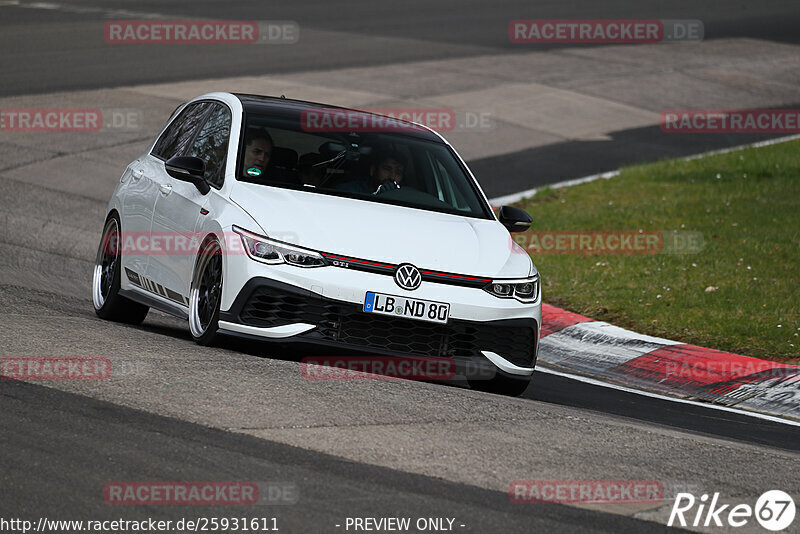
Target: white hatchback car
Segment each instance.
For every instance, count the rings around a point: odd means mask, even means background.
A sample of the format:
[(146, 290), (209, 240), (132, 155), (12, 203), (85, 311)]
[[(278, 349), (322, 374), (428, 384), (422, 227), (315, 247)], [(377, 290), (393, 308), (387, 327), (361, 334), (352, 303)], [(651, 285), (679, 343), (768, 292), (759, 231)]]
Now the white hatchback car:
[(200, 345), (213, 343), (220, 333), (262, 340), (299, 341), (388, 356), (451, 357), (476, 388), (519, 395), (528, 385), (536, 363), (541, 315), (540, 277), (529, 256), (511, 240), (509, 232), (527, 230), (532, 219), (522, 210), (505, 205), (496, 216), (466, 164), (442, 137), (426, 127), (375, 114), (280, 98), (211, 92), (180, 106), (147, 151), (127, 166), (110, 201), (93, 277), (93, 304), (99, 317), (131, 323), (142, 323), (150, 307), (188, 320), (191, 334)]

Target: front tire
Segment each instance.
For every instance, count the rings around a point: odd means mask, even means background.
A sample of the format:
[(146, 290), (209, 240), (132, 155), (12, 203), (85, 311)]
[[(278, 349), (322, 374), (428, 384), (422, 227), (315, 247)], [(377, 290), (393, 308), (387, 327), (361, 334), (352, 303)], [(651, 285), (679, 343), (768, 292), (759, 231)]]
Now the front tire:
[(209, 239), (202, 246), (196, 262), (190, 292), (190, 301), (189, 324), (191, 333), (194, 339), (198, 344), (206, 346), (212, 345), (217, 339), (217, 334), (223, 283), (222, 262), (222, 250), (219, 243), (216, 239)]
[(96, 313), (100, 318), (135, 325), (142, 324), (150, 308), (119, 295), (122, 267), (120, 245), (121, 241), (120, 220), (117, 214), (113, 213), (106, 221), (97, 254), (93, 274), (92, 289), (93, 305)]

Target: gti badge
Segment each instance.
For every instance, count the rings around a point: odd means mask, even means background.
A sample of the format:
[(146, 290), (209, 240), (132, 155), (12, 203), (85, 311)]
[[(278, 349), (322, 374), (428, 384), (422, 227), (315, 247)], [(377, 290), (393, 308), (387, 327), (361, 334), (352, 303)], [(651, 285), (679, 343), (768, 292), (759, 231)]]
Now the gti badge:
[(418, 269), (414, 266), (410, 264), (403, 264), (398, 267), (394, 278), (397, 284), (402, 288), (408, 290), (415, 290), (421, 285), (421, 275)]

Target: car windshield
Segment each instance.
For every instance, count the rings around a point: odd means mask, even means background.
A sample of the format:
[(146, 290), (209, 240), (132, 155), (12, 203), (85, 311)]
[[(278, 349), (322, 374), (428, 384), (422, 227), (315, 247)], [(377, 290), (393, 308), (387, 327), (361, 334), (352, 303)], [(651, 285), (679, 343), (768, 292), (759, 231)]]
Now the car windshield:
[(313, 109), (303, 113), (299, 119), (275, 118), (247, 112), (237, 165), (237, 176), (240, 181), (269, 186), (309, 191), (314, 193), (349, 197), (379, 203), (384, 203), (486, 219), (493, 218), (489, 207), (458, 158), (447, 145), (412, 135), (416, 127), (395, 120), (357, 112), (334, 110), (336, 114), (352, 114), (349, 123), (318, 121), (319, 116), (309, 114), (330, 111)]

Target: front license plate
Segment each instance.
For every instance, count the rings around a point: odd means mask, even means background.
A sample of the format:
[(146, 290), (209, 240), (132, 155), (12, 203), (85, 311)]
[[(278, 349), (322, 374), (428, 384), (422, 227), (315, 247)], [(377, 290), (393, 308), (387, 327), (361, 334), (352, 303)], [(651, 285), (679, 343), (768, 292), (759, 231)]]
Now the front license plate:
[(450, 304), (437, 302), (372, 292), (367, 292), (363, 308), (364, 312), (401, 317), (439, 323), (448, 323)]

